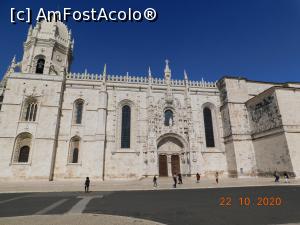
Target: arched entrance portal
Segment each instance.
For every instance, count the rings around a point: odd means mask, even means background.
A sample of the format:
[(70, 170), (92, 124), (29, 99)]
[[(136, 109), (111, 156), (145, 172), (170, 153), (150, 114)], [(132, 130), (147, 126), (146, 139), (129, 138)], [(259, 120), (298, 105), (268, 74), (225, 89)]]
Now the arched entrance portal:
[(174, 137), (170, 136), (161, 139), (158, 143), (157, 150), (158, 148), (158, 153), (159, 161), (158, 159), (159, 165), (159, 176), (170, 176), (176, 173), (176, 174), (181, 173), (180, 158), (184, 151), (184, 147), (181, 141)]

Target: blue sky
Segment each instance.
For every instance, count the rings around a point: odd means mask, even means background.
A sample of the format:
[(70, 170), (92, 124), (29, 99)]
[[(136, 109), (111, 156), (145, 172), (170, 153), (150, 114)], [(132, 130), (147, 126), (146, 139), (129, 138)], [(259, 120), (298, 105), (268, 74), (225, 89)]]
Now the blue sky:
[(79, 10), (87, 10), (92, 8), (121, 9), (144, 9), (150, 7), (155, 8), (158, 14), (158, 19), (154, 22), (130, 22), (124, 23), (102, 22), (79, 22), (69, 21), (67, 25), (72, 31), (75, 40), (74, 59), (71, 70), (75, 72), (82, 72), (87, 68), (88, 72), (101, 73), (103, 68), (103, 64), (107, 63), (108, 73), (121, 75), (127, 72), (132, 75), (146, 75), (150, 65), (154, 76), (163, 76), (164, 60), (169, 59), (173, 78), (183, 78), (183, 69), (186, 69), (190, 79), (195, 80), (203, 78), (210, 81), (214, 81), (225, 75), (242, 76), (255, 80), (279, 82), (294, 81), (300, 82), (300, 0), (186, 0), (163, 1), (159, 0), (110, 0), (94, 1), (90, 0), (72, 1), (41, 1), (1, 0), (0, 5), (0, 23), (1, 31), (0, 54), (0, 78), (4, 74), (14, 54), (20, 61), (23, 53), (23, 45), (29, 25), (24, 23), (10, 24), (10, 8), (24, 9), (29, 6), (35, 14), (40, 7), (50, 10), (55, 10), (69, 7)]

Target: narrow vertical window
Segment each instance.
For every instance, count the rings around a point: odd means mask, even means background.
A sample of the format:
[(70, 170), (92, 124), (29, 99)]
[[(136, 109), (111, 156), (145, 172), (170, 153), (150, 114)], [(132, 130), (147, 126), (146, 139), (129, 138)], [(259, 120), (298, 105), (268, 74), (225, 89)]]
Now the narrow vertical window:
[(122, 118), (121, 135), (121, 148), (130, 148), (130, 141), (131, 123), (131, 108), (127, 105), (126, 105), (122, 107)]
[(79, 151), (78, 148), (74, 148), (73, 151), (72, 163), (78, 163), (78, 155)]
[(205, 134), (206, 142), (206, 146), (209, 147), (215, 147), (214, 135), (213, 126), (212, 116), (211, 111), (210, 109), (206, 107), (203, 111), (204, 119)]
[(38, 60), (36, 66), (36, 73), (39, 74), (43, 74), (45, 62), (45, 60), (41, 58), (39, 59)]
[(71, 163), (78, 163), (79, 161), (79, 153), (80, 145), (79, 147), (80, 142), (80, 138), (76, 136), (74, 137), (70, 140), (69, 158), (68, 162)]
[(164, 119), (165, 117), (164, 124), (165, 126), (169, 126), (173, 125), (173, 112), (170, 110), (166, 110), (164, 114)]
[(82, 119), (83, 109), (84, 101), (80, 99), (79, 99), (75, 101), (74, 108), (74, 114), (73, 119), (74, 117), (74, 123), (76, 124), (80, 124), (82, 123)]

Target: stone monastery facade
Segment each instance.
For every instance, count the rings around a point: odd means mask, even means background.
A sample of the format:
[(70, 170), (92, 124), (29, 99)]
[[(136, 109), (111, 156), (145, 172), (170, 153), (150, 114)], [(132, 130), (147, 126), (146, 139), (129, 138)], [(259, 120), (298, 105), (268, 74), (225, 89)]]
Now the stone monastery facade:
[(224, 176), (247, 176), (272, 175), (274, 171), (287, 172), (294, 176), (300, 177), (300, 83), (271, 83), (251, 81), (244, 78), (224, 77), (217, 82), (191, 81), (185, 72), (182, 80), (172, 80), (171, 71), (167, 60), (163, 78), (152, 76), (150, 69), (147, 75), (140, 77), (126, 75), (120, 76), (107, 74), (105, 66), (102, 74), (74, 73), (69, 71), (72, 60), (73, 44), (71, 33), (62, 22), (47, 22), (43, 21), (30, 28), (24, 46), (23, 59), (18, 63), (14, 58), (1, 83), (0, 90), (0, 179), (58, 179), (90, 177), (94, 179), (135, 179), (153, 175), (170, 176), (174, 173), (180, 173), (184, 175), (194, 175), (198, 172), (204, 175), (212, 175), (217, 171)]

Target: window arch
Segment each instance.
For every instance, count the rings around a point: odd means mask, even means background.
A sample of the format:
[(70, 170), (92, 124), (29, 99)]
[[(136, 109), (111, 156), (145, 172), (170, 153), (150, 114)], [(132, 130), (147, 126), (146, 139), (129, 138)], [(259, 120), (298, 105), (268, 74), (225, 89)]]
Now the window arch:
[(209, 147), (215, 147), (214, 133), (213, 126), (212, 116), (211, 109), (207, 107), (206, 106), (203, 110), (204, 120), (205, 136), (206, 140), (206, 146)]
[(74, 108), (73, 123), (76, 124), (81, 124), (82, 122), (83, 109), (84, 105), (84, 101), (81, 99), (77, 99), (74, 104)]
[(23, 111), (22, 120), (27, 121), (36, 121), (36, 120), (38, 105), (37, 99), (33, 97), (28, 97), (25, 101), (23, 108)]
[(44, 70), (45, 63), (45, 59), (44, 58), (40, 58), (37, 60), (36, 67), (36, 73), (39, 74), (43, 74)]
[(16, 138), (14, 150), (13, 162), (18, 163), (27, 163), (29, 160), (30, 153), (31, 149), (32, 135), (29, 133), (20, 133)]
[(71, 138), (70, 142), (69, 153), (69, 158), (68, 162), (71, 163), (78, 163), (79, 161), (80, 138), (78, 136), (74, 136), (76, 137)]
[(130, 144), (131, 120), (131, 110), (130, 106), (126, 105), (125, 104), (122, 108), (122, 117), (121, 134), (121, 148), (130, 148)]
[(171, 119), (173, 124), (173, 122), (173, 111), (169, 109), (165, 111), (164, 114), (164, 119), (165, 117), (164, 124), (166, 126), (168, 126), (173, 125), (169, 123), (171, 122), (170, 121)]

